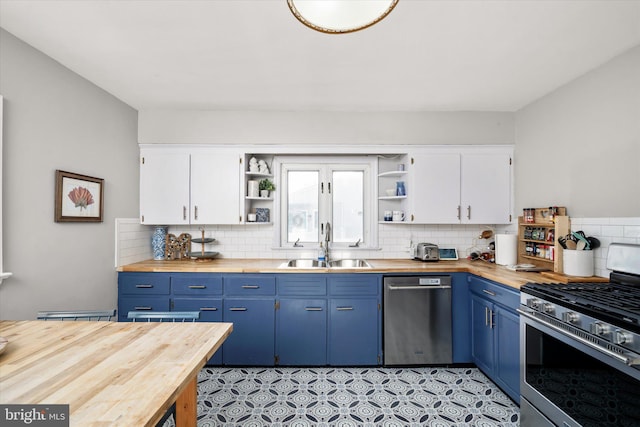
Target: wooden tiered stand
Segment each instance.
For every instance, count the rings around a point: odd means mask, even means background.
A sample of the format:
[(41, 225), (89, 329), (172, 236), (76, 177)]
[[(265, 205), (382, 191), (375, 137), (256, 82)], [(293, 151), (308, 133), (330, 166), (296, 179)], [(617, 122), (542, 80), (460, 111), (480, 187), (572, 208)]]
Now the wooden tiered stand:
[[(545, 208), (535, 209), (534, 222), (525, 222), (521, 215), (518, 219), (518, 264), (532, 264), (538, 267), (546, 267), (556, 273), (563, 273), (563, 249), (558, 242), (558, 237), (564, 236), (568, 234), (570, 230), (570, 219), (566, 214), (566, 208), (559, 207), (558, 214), (551, 219), (549, 209)], [(527, 255), (526, 251), (527, 243), (533, 243), (543, 245), (553, 246), (554, 250), (554, 259), (552, 260), (545, 258)], [(545, 239), (524, 239), (524, 232), (526, 227), (532, 227), (544, 230)], [(549, 231), (553, 232), (553, 241), (548, 241)]]

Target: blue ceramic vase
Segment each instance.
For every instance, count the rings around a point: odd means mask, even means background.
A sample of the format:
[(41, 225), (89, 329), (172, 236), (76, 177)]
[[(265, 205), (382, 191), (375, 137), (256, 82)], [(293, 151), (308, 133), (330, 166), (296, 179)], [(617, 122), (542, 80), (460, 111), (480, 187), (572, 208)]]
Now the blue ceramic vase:
[(166, 239), (168, 227), (166, 226), (156, 226), (152, 235), (151, 241), (152, 245), (153, 257), (154, 260), (165, 260)]

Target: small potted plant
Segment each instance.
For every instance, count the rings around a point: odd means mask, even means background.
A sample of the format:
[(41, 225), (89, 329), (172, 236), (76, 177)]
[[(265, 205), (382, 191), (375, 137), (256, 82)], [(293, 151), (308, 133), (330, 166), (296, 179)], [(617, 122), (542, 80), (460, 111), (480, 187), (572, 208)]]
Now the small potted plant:
[(269, 195), (270, 191), (271, 191), (275, 190), (275, 186), (271, 180), (264, 178), (266, 179), (262, 179), (259, 183), (260, 196), (265, 198), (270, 196)]

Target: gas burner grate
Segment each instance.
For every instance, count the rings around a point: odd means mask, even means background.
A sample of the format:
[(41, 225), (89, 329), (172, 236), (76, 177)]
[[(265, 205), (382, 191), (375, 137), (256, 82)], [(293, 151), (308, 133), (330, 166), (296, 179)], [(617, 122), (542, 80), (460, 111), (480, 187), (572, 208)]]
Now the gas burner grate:
[(539, 284), (527, 284), (523, 289), (532, 289), (539, 297), (552, 299), (561, 304), (573, 307), (583, 307), (592, 312), (604, 314), (616, 318), (625, 322), (640, 325), (640, 287), (623, 283), (588, 283), (576, 283), (565, 285), (551, 283)]

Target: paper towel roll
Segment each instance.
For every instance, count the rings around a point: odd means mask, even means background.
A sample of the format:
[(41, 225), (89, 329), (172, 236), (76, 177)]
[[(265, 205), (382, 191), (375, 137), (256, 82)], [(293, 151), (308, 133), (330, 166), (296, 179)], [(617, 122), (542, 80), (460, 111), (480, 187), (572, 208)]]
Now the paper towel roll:
[(495, 263), (499, 265), (513, 265), (517, 263), (517, 234), (497, 234), (495, 241), (496, 248), (495, 255)]

